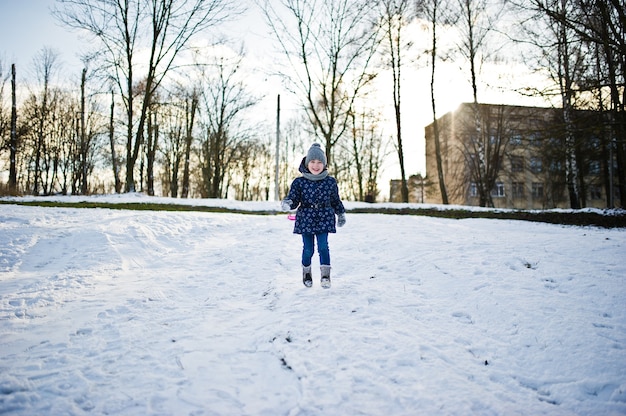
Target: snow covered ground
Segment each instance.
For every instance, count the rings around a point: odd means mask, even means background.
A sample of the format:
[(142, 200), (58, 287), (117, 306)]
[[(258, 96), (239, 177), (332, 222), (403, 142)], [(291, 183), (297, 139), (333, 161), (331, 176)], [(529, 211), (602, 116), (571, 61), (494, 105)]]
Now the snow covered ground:
[[(320, 289), (317, 266), (313, 289), (302, 286), (299, 262), (301, 243), (285, 214), (264, 216), (223, 213), (121, 211), (0, 205), (0, 414), (57, 415), (109, 414), (133, 415), (626, 415), (626, 229), (572, 227), (516, 221), (473, 219), (462, 220), (374, 214), (347, 214), (347, 225), (329, 237), (333, 267), (333, 288)], [(223, 203), (235, 206), (277, 208), (278, 203)]]

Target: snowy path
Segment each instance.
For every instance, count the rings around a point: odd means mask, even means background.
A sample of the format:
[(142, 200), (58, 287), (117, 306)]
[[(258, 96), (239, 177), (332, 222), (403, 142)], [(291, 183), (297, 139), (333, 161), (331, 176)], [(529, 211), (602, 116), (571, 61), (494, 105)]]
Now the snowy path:
[(299, 265), (300, 241), (284, 216), (57, 209), (1, 205), (0, 216), (0, 414), (243, 415), (411, 415), (415, 414), (546, 415), (626, 414), (626, 231), (492, 220), (456, 220), (384, 215), (348, 214), (348, 225), (330, 238), (334, 280), (331, 290), (321, 290), (316, 267), (313, 289), (301, 286)]

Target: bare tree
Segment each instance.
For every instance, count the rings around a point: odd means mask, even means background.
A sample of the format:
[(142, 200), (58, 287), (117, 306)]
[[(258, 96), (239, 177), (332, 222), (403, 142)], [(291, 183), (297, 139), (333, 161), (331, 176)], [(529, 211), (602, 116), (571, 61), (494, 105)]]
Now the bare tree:
[(81, 74), (80, 97), (80, 106), (79, 115), (80, 119), (79, 146), (79, 165), (78, 174), (80, 185), (80, 190), (83, 195), (88, 194), (88, 163), (89, 165), (88, 156), (89, 146), (87, 138), (86, 125), (86, 94), (87, 68), (84, 68)]
[[(472, 134), (463, 143), (466, 166), (469, 166), (469, 177), (472, 183), (476, 184), (479, 200), (479, 205), (493, 207), (494, 205), (492, 194), (500, 171), (502, 167), (504, 155), (507, 149), (510, 137), (510, 122), (504, 106), (488, 106), (479, 105), (478, 107), (481, 129), (477, 134), (475, 129), (468, 129)], [(476, 103), (472, 104), (474, 127), (476, 118)]]
[(270, 186), (272, 182), (270, 174), (273, 162), (271, 149), (272, 147), (270, 143), (263, 143), (259, 140), (252, 139), (244, 141), (238, 143), (235, 150), (236, 155), (233, 159), (233, 166), (230, 172), (232, 179), (237, 179), (233, 186), (235, 193), (235, 198), (239, 200), (269, 200)]
[(155, 196), (154, 174), (157, 150), (159, 146), (160, 127), (159, 122), (159, 106), (157, 103), (153, 103), (148, 114), (147, 121), (147, 140), (144, 146), (146, 159), (147, 192), (149, 196)]
[[(620, 93), (620, 85), (624, 85), (626, 78), (626, 25), (626, 12), (619, 6), (618, 2), (589, 2), (580, 0), (581, 6), (586, 12), (586, 19), (582, 23), (584, 31), (583, 38), (592, 44), (592, 48), (595, 52), (596, 61), (594, 77), (590, 77), (594, 82), (589, 87), (593, 88), (597, 101), (597, 110), (606, 115), (609, 121), (608, 125), (602, 124), (603, 128), (601, 145), (602, 151), (604, 186), (606, 195), (607, 207), (611, 208), (615, 207), (615, 188), (619, 189), (620, 203), (622, 207), (626, 206), (626, 110), (625, 106), (626, 96)], [(618, 186), (614, 187), (614, 179), (616, 175), (618, 179)], [(606, 83), (609, 87), (609, 94), (604, 93)], [(617, 164), (617, 175), (615, 173), (614, 153)], [(606, 99), (607, 94), (609, 98), (607, 104)]]
[(480, 201), (480, 206), (493, 206), (491, 191), (495, 181), (494, 170), (497, 166), (489, 165), (499, 160), (499, 155), (489, 153), (493, 151), (499, 151), (504, 147), (500, 145), (493, 145), (490, 141), (495, 137), (485, 125), (485, 120), (483, 120), (478, 98), (478, 78), (482, 62), (494, 51), (489, 51), (486, 44), (489, 33), (494, 29), (494, 23), (501, 11), (492, 9), (486, 0), (458, 0), (460, 16), (458, 28), (461, 33), (459, 51), (469, 64), (470, 80), (472, 91), (475, 129), (475, 133), (471, 140), (471, 146), (466, 146), (465, 151), (473, 152), (466, 155), (466, 159), (471, 160), (473, 169), (472, 178), (476, 185)]
[(202, 103), (201, 111), (202, 119), (200, 123), (204, 132), (201, 140), (200, 151), (200, 161), (202, 173), (202, 193), (204, 197), (217, 198), (225, 197), (227, 190), (228, 168), (236, 155), (235, 151), (239, 142), (249, 137), (242, 125), (243, 121), (241, 117), (243, 112), (257, 103), (258, 99), (249, 93), (240, 73), (241, 56), (231, 58), (218, 56), (213, 58), (214, 64), (203, 67), (202, 80), (204, 87), (200, 95)]
[[(123, 101), (126, 114), (126, 191), (134, 191), (136, 186), (134, 177), (135, 165), (144, 139), (145, 127), (154, 95), (172, 68), (177, 57), (188, 48), (192, 37), (204, 30), (220, 23), (234, 12), (230, 0), (57, 0), (62, 7), (55, 11), (55, 15), (64, 23), (71, 27), (84, 30), (96, 37), (100, 43), (98, 51), (105, 62), (105, 68), (116, 82)], [(136, 97), (134, 88), (138, 78), (146, 81), (141, 97)], [(139, 109), (136, 108), (136, 99), (139, 103)]]
[(57, 88), (50, 88), (31, 94), (25, 101), (22, 108), (22, 112), (26, 121), (22, 127), (20, 136), (24, 141), (24, 150), (27, 161), (27, 182), (24, 188), (36, 195), (48, 195), (55, 192), (67, 193), (71, 189), (73, 193), (79, 193), (80, 169), (81, 162), (80, 147), (80, 128), (79, 103), (77, 99), (70, 94)]
[(5, 73), (5, 68), (4, 68), (2, 59), (0, 57), (0, 150), (4, 150), (8, 146), (9, 140), (7, 136), (7, 132), (9, 131), (10, 119), (11, 118), (7, 115), (7, 111), (5, 107), (5, 94), (7, 81), (11, 79), (11, 73)]
[[(97, 180), (93, 174), (97, 164), (102, 161), (100, 157), (106, 155), (106, 136), (104, 133), (106, 130), (106, 116), (103, 114), (100, 101), (94, 95), (86, 94), (81, 94), (80, 101), (76, 103), (79, 108), (80, 120), (80, 134), (77, 143), (77, 149), (75, 158), (77, 162), (75, 170), (75, 176), (80, 179), (80, 193), (87, 194), (95, 192), (96, 190), (93, 185)], [(75, 194), (79, 191), (73, 191)]]
[(574, 114), (579, 93), (578, 88), (582, 80), (582, 74), (586, 65), (584, 46), (571, 24), (577, 14), (578, 7), (573, 0), (529, 0), (529, 3), (524, 3), (528, 8), (531, 15), (530, 19), (523, 21), (523, 27), (532, 45), (538, 50), (539, 58), (539, 65), (546, 68), (556, 87), (556, 91), (541, 91), (542, 94), (558, 96), (560, 100), (564, 128), (565, 132), (562, 147), (565, 164), (566, 180), (571, 208), (580, 208), (584, 203), (583, 165), (579, 159), (579, 145), (577, 141)]
[(31, 192), (36, 195), (41, 193), (48, 194), (50, 181), (43, 177), (51, 175), (51, 161), (49, 157), (48, 147), (52, 144), (50, 138), (51, 132), (50, 125), (53, 119), (52, 115), (56, 102), (58, 90), (52, 86), (52, 79), (58, 68), (58, 55), (50, 49), (44, 47), (35, 59), (35, 68), (41, 89), (40, 91), (32, 94), (29, 99), (31, 143), (31, 166), (33, 175)]
[(283, 0), (270, 2), (266, 0), (263, 7), (267, 22), (279, 43), (290, 65), (288, 74), (284, 73), (302, 103), (314, 132), (324, 142), (329, 165), (333, 164), (333, 147), (351, 127), (350, 115), (353, 110), (354, 102), (364, 86), (368, 84), (375, 76), (369, 72), (370, 64), (380, 40), (372, 22), (374, 14), (375, 2), (364, 0), (329, 0), (319, 1)]
[(554, 20), (557, 49), (557, 71), (562, 104), (564, 122), (566, 131), (565, 141), (566, 163), (566, 175), (571, 207), (575, 209), (581, 208), (581, 199), (583, 195), (580, 188), (579, 168), (576, 147), (576, 141), (573, 124), (574, 96), (573, 88), (578, 64), (582, 62), (578, 59), (580, 55), (565, 22), (565, 16), (568, 12), (568, 0), (561, 0), (553, 4), (558, 9), (556, 13), (562, 17)]
[(185, 134), (183, 168), (182, 191), (181, 198), (187, 198), (190, 190), (190, 158), (194, 135), (195, 120), (198, 112), (199, 99), (197, 90), (193, 89), (185, 98)]
[(442, 19), (442, 9), (445, 9), (446, 3), (442, 0), (431, 0), (423, 4), (424, 13), (430, 22), (431, 36), (430, 60), (431, 66), (430, 92), (431, 96), (431, 104), (433, 119), (433, 138), (434, 142), (438, 184), (443, 204), (449, 203), (442, 160), (442, 152), (435, 96), (436, 66), (439, 59), (438, 33), (437, 29), (442, 21), (448, 23), (445, 15)]
[(306, 126), (308, 122), (304, 117), (295, 117), (286, 121), (283, 125), (281, 135), (282, 142), (284, 143), (280, 153), (280, 180), (279, 188), (282, 195), (286, 195), (289, 191), (289, 187), (298, 168), (301, 160), (303, 149), (306, 149), (306, 144), (309, 139), (306, 136)]
[[(587, 72), (575, 80), (576, 86), (583, 91), (593, 91), (597, 99), (597, 110), (601, 112), (607, 121), (602, 138), (606, 182), (607, 206), (614, 207), (613, 188), (613, 177), (617, 176), (621, 207), (626, 206), (626, 114), (625, 107), (626, 95), (622, 92), (626, 76), (626, 14), (623, 2), (615, 0), (605, 1), (573, 0), (568, 13), (560, 13), (556, 10), (546, 9), (542, 12), (549, 15), (550, 19), (559, 21), (575, 38), (579, 38), (590, 52), (580, 54), (585, 61), (580, 72)], [(614, 160), (617, 166), (617, 174), (614, 176)]]
[(194, 121), (197, 113), (198, 97), (195, 89), (190, 90), (180, 84), (169, 96), (165, 97), (164, 101), (159, 110), (160, 117), (161, 145), (159, 150), (163, 157), (163, 184), (164, 194), (168, 189), (170, 197), (177, 198), (180, 192), (181, 198), (188, 198), (190, 186), (190, 164), (191, 150), (194, 134)]
[[(101, 132), (101, 125), (96, 100), (87, 94), (87, 68), (82, 71), (79, 87), (75, 90), (60, 87), (56, 75), (60, 69), (56, 52), (44, 47), (34, 60), (34, 69), (37, 76), (36, 82), (20, 107), (21, 123), (15, 127), (19, 131), (22, 159), (21, 176), (26, 178), (22, 188), (36, 195), (41, 194), (47, 195), (56, 192), (78, 194), (86, 194), (90, 193), (89, 180), (94, 168), (98, 144), (97, 140)], [(16, 156), (16, 183), (18, 177)]]
[(183, 156), (184, 139), (182, 115), (182, 109), (178, 102), (172, 97), (165, 100), (169, 103), (161, 107), (161, 116), (163, 136), (162, 145), (159, 149), (163, 157), (163, 193), (177, 199), (179, 192), (179, 175), (181, 160)]
[(109, 121), (109, 126), (108, 131), (110, 150), (112, 171), (114, 179), (114, 188), (116, 193), (120, 193), (122, 189), (122, 183), (120, 179), (119, 171), (119, 167), (120, 163), (118, 160), (116, 148), (115, 137), (115, 97), (113, 89), (111, 91), (111, 99)]
[[(1, 144), (0, 149), (8, 148), (9, 152), (9, 171), (8, 190), (9, 194), (17, 194), (17, 189), (17, 112), (16, 89), (16, 71), (15, 64), (11, 64), (11, 70), (10, 74), (4, 74), (4, 68), (0, 59), (0, 136)], [(6, 115), (4, 104), (5, 104), (4, 97), (6, 81), (10, 78), (11, 81), (10, 88), (11, 98), (11, 109), (10, 114)]]
[(403, 32), (407, 24), (410, 20), (412, 11), (410, 6), (413, 2), (409, 0), (381, 0), (381, 25), (382, 31), (386, 40), (383, 44), (387, 63), (391, 70), (393, 81), (393, 98), (396, 134), (396, 149), (398, 156), (401, 174), (401, 186), (402, 202), (409, 202), (409, 193), (405, 169), (405, 162), (401, 118), (402, 114), (401, 103), (401, 73), (403, 61), (403, 53), (411, 44), (403, 41)]
[(346, 156), (341, 158), (345, 165), (339, 172), (338, 179), (344, 195), (351, 195), (354, 200), (373, 202), (378, 196), (379, 192), (377, 183), (384, 157), (388, 155), (384, 153), (385, 142), (380, 125), (383, 117), (372, 110), (364, 108), (357, 111), (352, 115), (352, 124), (349, 144), (346, 145)]

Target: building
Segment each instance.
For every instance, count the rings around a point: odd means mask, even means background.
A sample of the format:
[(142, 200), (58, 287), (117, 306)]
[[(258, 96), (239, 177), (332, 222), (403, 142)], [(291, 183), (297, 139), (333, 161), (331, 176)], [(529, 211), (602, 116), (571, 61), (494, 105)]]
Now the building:
[[(411, 175), (407, 180), (407, 185), (409, 192), (409, 203), (421, 203), (425, 202), (425, 193), (426, 183), (423, 177), (419, 174), (415, 175)], [(390, 182), (390, 193), (389, 202), (402, 202), (402, 181), (399, 179), (392, 179)]]
[[(566, 177), (565, 133), (561, 110), (552, 108), (529, 107), (498, 105), (463, 103), (454, 111), (446, 114), (437, 120), (442, 171), (449, 204), (476, 206), (492, 206), (502, 208), (529, 209), (571, 208)], [(601, 122), (595, 112), (576, 112), (575, 134), (576, 160), (575, 171), (583, 207), (607, 207), (607, 189), (612, 189), (608, 177), (613, 172), (606, 159), (606, 144), (602, 139)], [(437, 166), (436, 145), (434, 137), (435, 122), (425, 127), (426, 162), (427, 182), (425, 197), (426, 203), (443, 203)]]

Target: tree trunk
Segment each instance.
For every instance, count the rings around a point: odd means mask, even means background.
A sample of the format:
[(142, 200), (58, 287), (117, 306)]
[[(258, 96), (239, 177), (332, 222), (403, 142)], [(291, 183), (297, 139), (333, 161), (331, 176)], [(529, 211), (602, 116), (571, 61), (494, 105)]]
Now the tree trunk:
[(156, 112), (150, 111), (148, 114), (147, 121), (148, 137), (146, 147), (146, 152), (147, 164), (146, 168), (147, 184), (147, 191), (149, 196), (155, 196), (154, 185), (154, 169), (156, 152), (158, 145), (158, 129), (157, 116)]
[(438, 0), (434, 0), (433, 3), (432, 17), (431, 22), (433, 31), (432, 36), (431, 63), (431, 101), (433, 117), (433, 137), (435, 148), (435, 156), (436, 160), (438, 181), (443, 204), (449, 204), (443, 168), (439, 129), (436, 110), (435, 91), (435, 73), (437, 53), (437, 39), (436, 34), (437, 16)]
[(14, 196), (17, 192), (17, 114), (16, 91), (16, 71), (15, 64), (12, 64), (11, 68), (12, 72), (11, 76), (12, 98), (12, 105), (10, 125), (10, 141), (9, 145), (10, 149), (10, 169), (8, 186), (9, 192)]
[(111, 94), (110, 119), (109, 122), (109, 139), (111, 151), (111, 159), (114, 179), (115, 193), (121, 193), (122, 188), (122, 184), (119, 175), (119, 168), (115, 146), (114, 133), (114, 109), (115, 105), (114, 100), (114, 93), (112, 89)]
[(88, 192), (88, 174), (87, 169), (88, 159), (88, 147), (86, 142), (85, 121), (85, 94), (86, 72), (86, 68), (84, 68), (82, 72), (81, 81), (80, 116), (80, 172), (81, 194), (85, 196)]
[(572, 105), (572, 80), (570, 64), (569, 47), (569, 40), (567, 32), (567, 27), (564, 19), (566, 11), (566, 6), (567, 0), (560, 0), (562, 16), (564, 20), (556, 22), (559, 26), (558, 37), (558, 61), (559, 77), (563, 116), (565, 127), (565, 154), (566, 180), (570, 201), (570, 207), (574, 209), (580, 209), (580, 196), (578, 172), (579, 172), (576, 154), (576, 140), (575, 138), (572, 114), (573, 110)]
[(360, 148), (359, 150), (357, 135), (358, 137), (358, 131), (356, 125), (356, 116), (353, 112), (351, 115), (352, 119), (352, 151), (354, 159), (356, 169), (358, 193), (358, 201), (364, 201), (363, 173), (361, 155)]
[(190, 155), (193, 138), (193, 128), (198, 105), (198, 98), (196, 93), (194, 92), (191, 98), (191, 108), (186, 113), (186, 131), (184, 155), (183, 177), (181, 198), (188, 198), (190, 185)]

